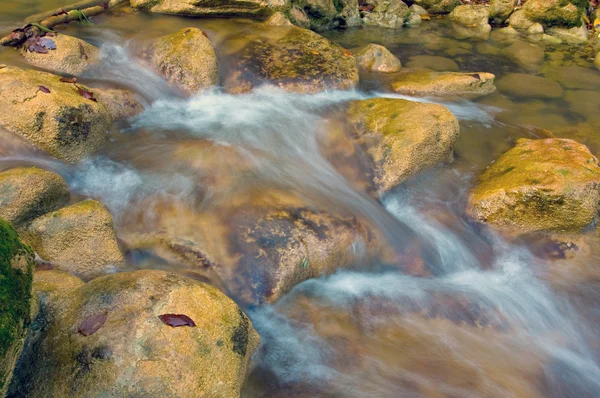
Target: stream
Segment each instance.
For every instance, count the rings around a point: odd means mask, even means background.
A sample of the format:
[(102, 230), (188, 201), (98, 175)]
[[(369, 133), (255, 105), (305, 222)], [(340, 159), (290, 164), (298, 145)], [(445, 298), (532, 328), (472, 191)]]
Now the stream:
[[(443, 19), (396, 31), (370, 28), (328, 31), (323, 35), (348, 49), (374, 42), (386, 46), (406, 65), (413, 56), (442, 56), (454, 61), (460, 70), (494, 72), (497, 79), (508, 73), (545, 74), (566, 88), (562, 97), (553, 99), (523, 99), (498, 92), (475, 100), (402, 97), (385, 91), (382, 76), (361, 76), (361, 86), (353, 91), (332, 91), (315, 94), (291, 94), (272, 87), (262, 87), (249, 94), (232, 95), (219, 88), (185, 99), (136, 57), (141, 42), (194, 25), (205, 30), (217, 49), (222, 74), (226, 74), (244, 40), (270, 33), (248, 21), (180, 18), (115, 10), (95, 19), (95, 26), (70, 25), (59, 28), (102, 48), (102, 62), (80, 80), (98, 86), (130, 88), (143, 98), (145, 111), (132, 119), (114, 124), (109, 141), (96, 155), (71, 166), (45, 155), (0, 128), (0, 170), (21, 165), (36, 165), (62, 175), (69, 185), (73, 202), (88, 196), (99, 200), (111, 210), (119, 237), (153, 230), (159, 215), (180, 224), (181, 231), (195, 228), (194, 220), (172, 210), (160, 213), (172, 204), (198, 210), (226, 212), (240, 202), (252, 202), (262, 191), (283, 192), (308, 206), (358, 218), (380, 232), (387, 245), (401, 252), (410, 251), (429, 272), (424, 276), (366, 258), (361, 265), (361, 247), (354, 248), (357, 266), (299, 284), (273, 304), (248, 304), (234, 287), (226, 286), (227, 294), (243, 307), (263, 341), (253, 359), (242, 397), (432, 397), (594, 398), (600, 395), (600, 261), (598, 239), (592, 231), (585, 256), (570, 256), (536, 236), (512, 239), (469, 221), (464, 212), (467, 193), (483, 170), (521, 138), (544, 138), (550, 130), (555, 136), (576, 139), (598, 155), (600, 148), (600, 72), (594, 71), (587, 46), (539, 45), (545, 53), (543, 64), (534, 72), (507, 52), (507, 38), (493, 34), (488, 42), (451, 39)], [(347, 129), (342, 114), (349, 100), (386, 97), (443, 104), (460, 120), (460, 131), (453, 164), (418, 174), (378, 200), (358, 189), (321, 149), (329, 132)], [(26, 15), (59, 6), (60, 1), (11, 0), (0, 5), (0, 26), (3, 31), (17, 26)], [(129, 269), (152, 268), (180, 271), (184, 268), (149, 252), (133, 251), (127, 255)], [(25, 66), (13, 49), (1, 48), (0, 61)], [(596, 77), (581, 87), (581, 71)]]

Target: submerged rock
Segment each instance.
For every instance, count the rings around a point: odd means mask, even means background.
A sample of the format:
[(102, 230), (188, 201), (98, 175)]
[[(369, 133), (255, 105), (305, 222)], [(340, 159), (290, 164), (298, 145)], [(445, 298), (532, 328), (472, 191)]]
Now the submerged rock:
[(409, 16), (410, 12), (407, 5), (400, 0), (371, 0), (370, 4), (374, 5), (374, 9), (369, 12), (364, 12), (362, 20), (366, 26), (373, 26), (396, 29), (401, 28)]
[(156, 39), (146, 51), (151, 64), (166, 80), (189, 94), (193, 94), (219, 84), (219, 71), (216, 53), (209, 39), (203, 31), (197, 28), (184, 28), (178, 32)]
[[(59, 76), (31, 70), (0, 66), (0, 106), (3, 110), (0, 114), (0, 125), (12, 132), (18, 134), (55, 157), (70, 162), (75, 162), (97, 150), (104, 144), (111, 120), (110, 113), (105, 106), (91, 99), (85, 98), (73, 84), (61, 82)], [(81, 89), (90, 90), (82, 85), (78, 85)]]
[(377, 98), (353, 102), (348, 111), (348, 115), (355, 128), (357, 140), (366, 150), (374, 163), (374, 183), (380, 191), (388, 191), (419, 171), (453, 160), (453, 147), (459, 133), (458, 121), (452, 113), (442, 105), (421, 103), (399, 99)]
[(35, 218), (47, 213), (58, 209), (67, 203), (69, 199), (69, 192), (67, 184), (62, 177), (52, 172), (34, 167), (28, 168), (16, 168), (0, 173), (0, 216), (13, 225), (18, 228), (24, 227)]
[(582, 17), (588, 3), (588, 0), (577, 0), (573, 1), (561, 0), (528, 0), (523, 7), (524, 12), (528, 19), (535, 22), (539, 22), (546, 26), (573, 27), (582, 25)]
[(600, 73), (595, 69), (577, 66), (558, 66), (556, 67), (552, 67), (544, 68), (542, 71), (546, 77), (557, 82), (567, 89), (577, 89), (588, 90), (592, 87), (598, 87), (600, 84)]
[(131, 6), (135, 8), (156, 13), (193, 16), (222, 17), (240, 16), (251, 17), (261, 17), (268, 16), (279, 11), (285, 11), (289, 6), (289, 0), (225, 0), (217, 2), (210, 0), (131, 0)]
[(8, 386), (13, 374), (13, 369), (19, 356), (30, 324), (32, 271), (33, 270), (34, 256), (32, 250), (21, 242), (17, 233), (7, 222), (0, 218), (0, 396), (5, 396)]
[(45, 36), (39, 40), (46, 40), (51, 41), (55, 49), (49, 49), (47, 53), (31, 52), (24, 48), (21, 52), (22, 55), (27, 62), (35, 66), (52, 71), (65, 73), (73, 75), (79, 75), (89, 68), (99, 63), (100, 59), (100, 52), (98, 48), (78, 38), (58, 33), (54, 36)]
[(101, 203), (91, 200), (86, 200), (40, 217), (33, 221), (28, 230), (32, 238), (32, 245), (41, 258), (50, 262), (57, 268), (87, 279), (105, 274), (122, 264), (124, 260), (118, 245), (111, 215)]
[(401, 61), (386, 48), (380, 45), (374, 44), (369, 44), (353, 52), (360, 70), (370, 72), (390, 73), (397, 72), (401, 69)]
[(432, 70), (437, 71), (458, 71), (459, 67), (457, 63), (453, 60), (449, 58), (438, 56), (422, 55), (418, 55), (410, 58), (406, 66), (412, 68), (423, 68)]
[(480, 96), (489, 94), (495, 91), (494, 81), (495, 77), (493, 74), (482, 72), (466, 73), (450, 72), (437, 72), (424, 69), (411, 70), (413, 71), (400, 72), (391, 86), (394, 91), (401, 94), (423, 96)]
[[(34, 324), (38, 330), (34, 344), (29, 344), (18, 367), (16, 381), (11, 388), (14, 396), (43, 397), (155, 396), (160, 397), (235, 397), (240, 395), (250, 357), (261, 341), (249, 319), (232, 300), (212, 286), (170, 273), (159, 271), (139, 271), (106, 276), (77, 287), (78, 282), (70, 283), (70, 291), (66, 291), (62, 278), (41, 278), (36, 281), (36, 291), (43, 297), (41, 311)], [(186, 326), (176, 327), (170, 326), (180, 320)], [(162, 321), (159, 316), (176, 314)]]
[(523, 232), (548, 231), (561, 232), (576, 232), (582, 230), (596, 219), (600, 205), (600, 167), (597, 160), (586, 146), (569, 139), (551, 139), (536, 140), (520, 139), (515, 147), (504, 154), (480, 176), (479, 183), (470, 193), (468, 212), (475, 220), (492, 224), (502, 228), (513, 229)]
[(545, 53), (543, 48), (536, 44), (518, 40), (511, 45), (503, 49), (503, 54), (517, 64), (525, 69), (532, 71), (537, 71), (543, 64), (545, 57)]
[(338, 45), (311, 31), (293, 26), (283, 37), (272, 39), (257, 39), (248, 44), (242, 51), (241, 56), (234, 70), (227, 78), (225, 85), (229, 92), (239, 93), (249, 91), (254, 87), (265, 84), (272, 84), (291, 92), (312, 93), (332, 89), (346, 90), (355, 87), (358, 82), (358, 71), (355, 58), (351, 53)]
[(520, 98), (529, 98), (554, 99), (562, 97), (564, 91), (560, 85), (554, 81), (543, 77), (526, 74), (516, 73), (510, 73), (497, 80), (496, 85), (499, 91), (513, 97)]

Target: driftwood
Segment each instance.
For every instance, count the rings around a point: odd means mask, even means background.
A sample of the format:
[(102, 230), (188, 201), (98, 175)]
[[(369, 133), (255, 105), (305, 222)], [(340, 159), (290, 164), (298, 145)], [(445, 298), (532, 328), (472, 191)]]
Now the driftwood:
[(31, 23), (38, 23), (52, 16), (60, 13), (63, 11), (68, 12), (72, 10), (81, 10), (95, 6), (101, 5), (107, 2), (107, 0), (80, 0), (75, 3), (49, 11), (44, 12), (32, 15), (26, 18), (24, 21), (26, 24)]
[[(52, 13), (48, 16), (44, 17), (48, 13), (40, 14), (43, 18), (39, 23), (31, 22), (21, 28), (15, 30), (6, 36), (0, 39), (0, 45), (7, 46), (19, 46), (32, 36), (40, 36), (45, 32), (50, 30), (56, 25), (68, 23), (74, 21), (79, 21), (84, 17), (90, 17), (100, 14), (108, 9), (121, 5), (130, 0), (111, 0), (97, 1), (86, 0), (67, 7), (70, 8), (79, 4), (96, 4), (83, 9), (72, 9), (66, 13), (61, 9)], [(27, 19), (28, 20), (34, 17), (33, 16)]]

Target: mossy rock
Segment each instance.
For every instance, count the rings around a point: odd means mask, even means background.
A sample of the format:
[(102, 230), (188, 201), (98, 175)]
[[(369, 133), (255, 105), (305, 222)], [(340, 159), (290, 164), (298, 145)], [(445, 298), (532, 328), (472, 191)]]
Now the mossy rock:
[(586, 11), (589, 4), (588, 0), (577, 0), (573, 1), (563, 0), (528, 0), (523, 7), (525, 14), (530, 20), (541, 23), (545, 27), (565, 27), (569, 28), (579, 26), (583, 23), (582, 17)]
[(410, 70), (406, 69), (398, 73), (391, 85), (393, 91), (400, 94), (422, 96), (437, 96), (441, 97), (448, 96), (481, 96), (489, 94), (495, 91), (494, 81), (495, 77), (493, 74), (484, 72), (465, 73), (453, 72), (438, 72), (425, 69), (420, 69)]
[(398, 72), (402, 66), (400, 60), (395, 56), (386, 48), (383, 46), (372, 43), (353, 51), (356, 58), (359, 69), (366, 72), (385, 73), (391, 73)]
[(470, 192), (468, 212), (473, 219), (507, 229), (511, 229), (521, 232), (549, 231), (556, 232), (579, 232), (596, 219), (600, 205), (600, 167), (597, 160), (586, 146), (569, 139), (560, 139), (550, 138), (537, 140), (520, 139), (515, 147), (504, 154), (487, 169), (479, 178), (479, 184)]
[(487, 25), (490, 17), (490, 13), (488, 8), (484, 5), (460, 5), (453, 10), (449, 15), (450, 19), (456, 23), (466, 26), (470, 27), (474, 27), (478, 26)]
[(399, 99), (376, 98), (351, 103), (348, 112), (348, 117), (355, 127), (358, 143), (366, 149), (374, 164), (374, 181), (377, 188), (382, 191), (388, 191), (419, 171), (451, 161), (453, 157), (453, 147), (459, 133), (459, 126), (456, 117), (442, 105), (421, 103)]
[(257, 18), (265, 17), (279, 11), (284, 11), (288, 9), (290, 4), (289, 0), (198, 0), (132, 0), (130, 5), (134, 8), (156, 13), (190, 16), (221, 17), (230, 17), (235, 16)]
[(410, 14), (408, 7), (405, 3), (400, 0), (371, 0), (370, 4), (374, 5), (374, 9), (370, 12), (362, 13), (362, 22), (367, 26), (373, 26), (394, 29), (401, 28), (407, 20)]
[[(43, 276), (47, 271), (42, 271), (40, 280), (36, 282), (37, 291), (47, 299), (34, 323), (39, 330), (35, 344), (28, 344), (15, 372), (15, 381), (11, 386), (12, 395), (36, 398), (55, 397), (151, 396), (156, 397), (236, 397), (240, 395), (250, 357), (258, 346), (260, 339), (248, 318), (232, 300), (212, 286), (171, 273), (160, 271), (140, 271), (115, 274), (96, 279), (86, 284), (74, 280), (64, 284), (59, 274)], [(178, 314), (188, 316), (196, 326), (171, 327), (158, 317), (166, 314)], [(85, 327), (84, 322), (92, 317), (102, 318), (95, 328)]]
[[(93, 153), (104, 144), (111, 121), (111, 115), (107, 108), (99, 102), (84, 98), (73, 84), (61, 82), (59, 76), (48, 73), (0, 65), (0, 123), (4, 128), (25, 138), (32, 143), (53, 156), (69, 162), (77, 162), (85, 156)], [(82, 85), (77, 85), (83, 89), (90, 90)]]
[(193, 94), (219, 84), (219, 72), (216, 54), (211, 42), (205, 33), (197, 28), (184, 28), (178, 32), (156, 39), (146, 51), (151, 64), (167, 81), (189, 94)]
[(34, 258), (33, 251), (21, 242), (17, 233), (12, 226), (0, 218), (0, 396), (4, 396), (12, 376), (14, 365), (20, 354), (25, 336), (29, 327), (30, 319), (32, 274)]
[(460, 0), (415, 0), (414, 3), (424, 8), (431, 14), (445, 14), (450, 13), (453, 9), (461, 4)]
[(358, 83), (358, 71), (355, 58), (350, 52), (312, 31), (296, 27), (288, 27), (284, 35), (274, 39), (262, 38), (254, 39), (241, 52), (237, 66), (229, 75), (225, 85), (228, 91), (236, 93), (249, 91), (254, 87), (266, 84), (272, 84), (290, 92), (313, 93), (331, 89), (347, 90), (355, 87)]
[(17, 228), (23, 228), (34, 219), (44, 214), (58, 209), (67, 203), (70, 195), (67, 184), (62, 177), (52, 172), (34, 167), (11, 169), (0, 173), (0, 216)]

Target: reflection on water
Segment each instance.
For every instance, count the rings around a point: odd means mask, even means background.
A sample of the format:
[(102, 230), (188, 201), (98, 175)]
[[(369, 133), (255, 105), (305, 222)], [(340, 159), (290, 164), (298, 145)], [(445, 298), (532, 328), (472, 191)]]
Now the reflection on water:
[[(407, 97), (386, 93), (384, 79), (363, 75), (359, 91), (298, 95), (266, 87), (240, 97), (216, 90), (185, 99), (138, 60), (141, 41), (191, 25), (205, 28), (218, 50), (223, 71), (250, 39), (279, 37), (281, 30), (261, 28), (247, 21), (200, 20), (147, 15), (124, 8), (95, 19), (101, 27), (83, 29), (74, 23), (63, 29), (102, 46), (103, 63), (83, 79), (91, 84), (127, 86), (145, 98), (146, 112), (118, 127), (101, 153), (72, 166), (48, 158), (10, 134), (0, 131), (0, 169), (28, 163), (63, 174), (75, 196), (100, 198), (113, 213), (120, 236), (148, 230), (164, 203), (173, 203), (187, 210), (165, 212), (180, 232), (208, 228), (213, 235), (220, 233), (216, 224), (199, 224), (187, 214), (218, 211), (270, 191), (282, 193), (274, 201), (288, 201), (362, 219), (382, 232), (390, 243), (427, 270), (424, 277), (404, 274), (395, 267), (365, 267), (303, 282), (275, 304), (246, 308), (263, 340), (244, 394), (249, 397), (595, 397), (600, 389), (600, 346), (597, 342), (600, 267), (593, 238), (591, 253), (579, 265), (579, 259), (557, 261), (529, 242), (512, 242), (467, 222), (463, 214), (465, 194), (476, 175), (521, 137), (538, 138), (554, 135), (575, 138), (597, 151), (598, 102), (594, 93), (600, 88), (599, 74), (589, 68), (589, 48), (535, 44), (543, 53), (541, 61), (510, 52), (524, 40), (493, 35), (489, 43), (452, 40), (444, 22), (424, 23), (421, 27), (396, 31), (366, 29), (330, 32), (326, 35), (349, 48), (375, 41), (388, 47), (407, 65), (415, 55), (443, 56), (453, 61), (462, 70), (536, 74), (558, 82), (565, 92), (554, 98), (518, 97), (508, 90), (473, 101)], [(382, 96), (445, 104), (460, 120), (461, 130), (454, 165), (422, 174), (379, 201), (361, 190), (349, 176), (333, 165), (326, 139), (338, 126), (344, 139), (344, 111), (348, 101)], [(0, 24), (14, 23), (28, 14), (54, 7), (53, 1), (31, 2), (22, 0), (0, 4)], [(0, 62), (20, 63), (14, 50), (1, 49)], [(178, 269), (179, 265), (162, 259), (142, 264)], [(212, 280), (236, 299), (242, 301), (237, 290)], [(584, 70), (590, 74), (583, 87), (575, 76)]]

